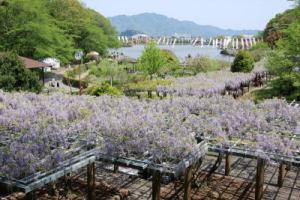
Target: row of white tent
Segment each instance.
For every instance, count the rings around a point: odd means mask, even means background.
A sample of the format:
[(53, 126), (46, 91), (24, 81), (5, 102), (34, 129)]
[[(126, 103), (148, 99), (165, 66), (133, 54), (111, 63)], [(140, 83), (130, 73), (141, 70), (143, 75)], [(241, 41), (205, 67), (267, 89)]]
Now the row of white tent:
[(261, 42), (261, 40), (254, 37), (242, 38), (237, 38), (227, 37), (222, 39), (214, 38), (205, 39), (201, 37), (193, 38), (194, 39), (176, 38), (170, 38), (162, 37), (157, 40), (157, 45), (167, 45), (184, 44), (190, 44), (190, 45), (203, 47), (206, 46), (211, 46), (214, 48), (221, 48), (225, 49), (229, 48), (234, 49), (246, 49), (250, 48), (256, 44), (256, 43)]
[[(229, 48), (234, 49), (246, 49), (250, 48), (256, 44), (256, 43), (261, 42), (261, 40), (254, 37), (236, 38), (230, 37), (226, 37), (222, 39), (214, 38), (204, 39), (203, 37), (189, 38), (175, 38), (161, 37), (156, 40), (157, 45), (170, 45), (174, 46), (177, 44), (189, 44), (194, 46), (198, 46), (202, 47), (207, 46), (211, 46), (214, 48), (220, 48), (225, 49)], [(130, 43), (128, 42), (132, 39), (125, 36), (119, 36), (118, 38), (120, 42), (126, 43)]]

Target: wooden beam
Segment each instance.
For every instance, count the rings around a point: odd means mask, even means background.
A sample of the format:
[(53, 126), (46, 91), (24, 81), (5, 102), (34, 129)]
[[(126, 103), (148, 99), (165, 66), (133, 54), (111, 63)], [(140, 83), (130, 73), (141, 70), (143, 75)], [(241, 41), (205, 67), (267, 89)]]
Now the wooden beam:
[(88, 194), (87, 199), (90, 200), (95, 200), (95, 190), (94, 192), (95, 184), (95, 163), (92, 163), (87, 166), (87, 178)]
[(160, 197), (161, 181), (161, 173), (159, 171), (155, 171), (153, 174), (152, 181), (152, 200), (158, 200), (162, 199)]
[(264, 189), (263, 190), (264, 182), (264, 176), (266, 164), (266, 161), (260, 158), (257, 159), (257, 164), (256, 181), (255, 196), (255, 200), (261, 200), (263, 195)]
[(281, 163), (279, 167), (278, 178), (278, 187), (282, 187), (283, 185), (284, 179), (285, 169), (285, 165)]
[(230, 175), (231, 169), (231, 162), (232, 156), (227, 153), (226, 155), (225, 162), (225, 175), (228, 176)]
[(191, 190), (192, 178), (193, 166), (191, 166), (187, 168), (185, 173), (184, 184), (184, 200), (191, 200)]

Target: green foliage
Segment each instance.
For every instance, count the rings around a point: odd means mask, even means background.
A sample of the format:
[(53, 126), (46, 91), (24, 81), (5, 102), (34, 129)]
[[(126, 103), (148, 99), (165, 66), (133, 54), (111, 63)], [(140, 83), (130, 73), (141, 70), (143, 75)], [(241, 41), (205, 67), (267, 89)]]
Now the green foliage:
[(254, 67), (254, 60), (252, 56), (249, 52), (245, 51), (239, 51), (231, 67), (231, 71), (234, 72), (243, 72), (247, 73), (252, 71)]
[(129, 75), (128, 76), (128, 82), (133, 83), (143, 82), (149, 79), (148, 78), (145, 74), (131, 74)]
[(40, 81), (39, 83), (39, 78), (37, 74), (25, 68), (24, 64), (20, 61), (16, 54), (10, 53), (2, 53), (4, 54), (0, 54), (0, 88), (5, 91), (21, 91), (40, 92), (42, 88)]
[(300, 65), (300, 47), (299, 49), (300, 43), (300, 21), (290, 24), (286, 30), (283, 31), (283, 37), (276, 42), (276, 49), (269, 54), (268, 58), (267, 67), (274, 75), (278, 76), (278, 78), (272, 81), (272, 86), (277, 96), (285, 96), (289, 99), (293, 99), (300, 100), (300, 72), (296, 70)]
[(99, 78), (102, 77), (110, 78), (109, 79), (112, 87), (114, 79), (117, 75), (121, 75), (123, 70), (123, 66), (119, 65), (118, 64), (117, 62), (109, 59), (103, 59), (99, 64), (92, 67), (89, 73)]
[(80, 86), (83, 88), (87, 88), (88, 86), (88, 82), (84, 80), (79, 81), (78, 79), (73, 78), (69, 76), (64, 76), (62, 81), (64, 81), (62, 82), (66, 85), (69, 85), (76, 88), (80, 88)]
[(159, 71), (166, 63), (167, 62), (165, 58), (162, 54), (160, 49), (153, 43), (149, 43), (146, 47), (143, 53), (139, 59), (139, 64), (142, 70), (149, 74), (152, 79), (153, 75), (158, 73)]
[(299, 85), (298, 88), (295, 84), (298, 77), (298, 83), (300, 77), (295, 74), (293, 75), (289, 75), (285, 74), (285, 75), (279, 77), (271, 82), (271, 88), (272, 86), (274, 96), (281, 96), (288, 97), (288, 99), (293, 100), (291, 97), (297, 97), (298, 101), (300, 98), (300, 89)]
[(88, 88), (87, 92), (89, 95), (98, 96), (105, 95), (116, 96), (120, 96), (122, 94), (121, 91), (107, 83), (101, 83), (103, 84), (93, 86), (89, 88)]
[(82, 49), (86, 52), (93, 50), (105, 54), (107, 48), (118, 44), (116, 38), (116, 34), (109, 21), (99, 14), (94, 11), (84, 7), (78, 0), (54, 0), (50, 1), (46, 0), (10, 0), (7, 6), (0, 6), (0, 51), (14, 51), (20, 55), (31, 57), (38, 59), (48, 57), (57, 57), (63, 64), (72, 61), (75, 50)]
[(258, 43), (252, 47), (249, 51), (251, 54), (255, 62), (257, 62), (261, 60), (262, 59), (267, 56), (267, 54), (270, 49), (267, 43), (261, 42), (262, 43)]
[(155, 91), (158, 86), (170, 85), (172, 82), (171, 80), (167, 80), (161, 79), (163, 80), (148, 80), (136, 83), (130, 83), (126, 85), (125, 90), (128, 91), (142, 92), (147, 91)]
[(212, 59), (206, 56), (197, 56), (197, 57), (189, 59), (188, 61), (187, 70), (191, 72), (195, 75), (201, 72), (207, 72), (220, 70), (225, 68), (230, 65), (226, 62), (213, 59)]
[(172, 51), (166, 49), (162, 49), (161, 52), (162, 56), (165, 58), (167, 63), (172, 64), (179, 64), (180, 62), (176, 56)]
[(285, 12), (281, 14), (279, 14), (268, 23), (263, 35), (264, 36), (264, 40), (273, 48), (274, 48), (276, 43), (279, 39), (283, 37), (283, 30), (284, 30), (289, 27), (288, 26), (294, 22), (300, 21), (300, 6), (296, 7), (296, 8), (288, 10)]

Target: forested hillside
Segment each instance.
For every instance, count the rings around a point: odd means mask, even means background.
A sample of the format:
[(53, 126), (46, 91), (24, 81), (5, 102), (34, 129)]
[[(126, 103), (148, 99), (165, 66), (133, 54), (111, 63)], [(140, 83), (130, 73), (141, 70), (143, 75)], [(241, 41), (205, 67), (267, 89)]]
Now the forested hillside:
[(2, 0), (0, 4), (0, 51), (13, 51), (23, 56), (32, 57), (38, 59), (46, 57), (55, 57), (60, 59), (64, 63), (70, 62), (73, 58), (74, 51), (81, 49), (86, 52), (91, 51), (99, 51), (102, 55), (106, 53), (107, 48), (117, 46), (116, 32), (109, 22), (105, 17), (93, 10), (85, 7), (77, 0)]
[(300, 19), (300, 6), (298, 6), (293, 9), (291, 9), (279, 14), (268, 23), (266, 28), (264, 32), (264, 38), (266, 42), (268, 42), (271, 46), (275, 45), (276, 41), (280, 39), (283, 35), (284, 30), (291, 24), (298, 21), (299, 23)]
[(135, 30), (147, 34), (151, 36), (173, 36), (174, 34), (185, 35), (199, 36), (200, 35), (206, 37), (210, 37), (222, 35), (240, 35), (245, 34), (250, 35), (255, 34), (260, 30), (240, 30), (224, 29), (213, 26), (207, 25), (200, 25), (195, 23), (191, 21), (182, 21), (162, 15), (153, 13), (144, 13), (140, 14), (131, 16), (121, 15), (110, 18), (112, 25), (116, 27), (119, 32), (123, 32), (129, 30)]
[(269, 53), (267, 66), (271, 73), (277, 76), (277, 78), (273, 80), (271, 84), (273, 91), (273, 95), (278, 96), (285, 96), (287, 99), (300, 101), (300, 56), (299, 58), (300, 52), (300, 1), (294, 1), (298, 4), (294, 8), (287, 11), (283, 13), (278, 15), (269, 22), (264, 32), (265, 41), (272, 47), (272, 51)]

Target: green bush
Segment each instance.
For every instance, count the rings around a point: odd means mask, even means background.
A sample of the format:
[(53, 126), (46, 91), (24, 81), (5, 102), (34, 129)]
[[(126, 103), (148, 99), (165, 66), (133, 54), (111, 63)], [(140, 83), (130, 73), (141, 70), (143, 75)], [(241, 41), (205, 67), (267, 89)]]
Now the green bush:
[(276, 79), (271, 82), (271, 85), (274, 91), (276, 96), (287, 96), (295, 92), (297, 88), (296, 86), (295, 88), (293, 77), (288, 75), (284, 75), (286, 76), (282, 76)]
[(80, 84), (79, 80), (66, 76), (64, 76), (62, 81), (64, 81), (62, 82), (66, 85), (71, 85), (72, 87), (79, 88), (80, 86), (81, 83), (81, 87), (84, 89), (88, 87), (88, 82), (84, 80), (83, 81), (82, 79)]
[(252, 71), (254, 67), (254, 60), (252, 56), (249, 52), (245, 51), (240, 51), (237, 55), (231, 67), (231, 71), (234, 72), (243, 72), (247, 73)]
[(129, 75), (128, 76), (128, 82), (133, 83), (143, 82), (144, 81), (149, 80), (149, 78), (144, 74), (131, 74)]
[(125, 89), (127, 92), (130, 91), (139, 92), (152, 91), (156, 91), (156, 88), (161, 85), (169, 85), (173, 82), (170, 80), (146, 80), (146, 81), (135, 83), (130, 83), (126, 85)]
[(197, 56), (194, 58), (192, 58), (188, 60), (188, 65), (186, 69), (189, 71), (190, 71), (195, 75), (201, 72), (207, 72), (220, 70), (228, 66), (229, 65), (227, 62), (218, 60), (212, 59), (206, 56)]
[(116, 96), (120, 96), (122, 94), (121, 91), (114, 87), (113, 87), (108, 83), (103, 83), (100, 85), (96, 85), (89, 88), (88, 88), (87, 92), (89, 95), (98, 96), (105, 95)]
[(161, 54), (165, 59), (167, 63), (177, 64), (181, 63), (180, 62), (175, 54), (171, 51), (167, 49), (162, 49), (161, 52)]
[(262, 43), (259, 43), (253, 46), (249, 51), (251, 54), (255, 62), (257, 62), (261, 60), (263, 58), (267, 56), (267, 52), (271, 49), (267, 46), (269, 45), (266, 43), (260, 42)]
[(1, 53), (0, 56), (0, 89), (4, 90), (5, 91), (21, 91), (40, 92), (42, 88), (42, 86), (39, 80), (39, 77), (37, 73), (33, 71), (26, 69), (23, 63), (19, 59), (17, 55), (13, 53)]

